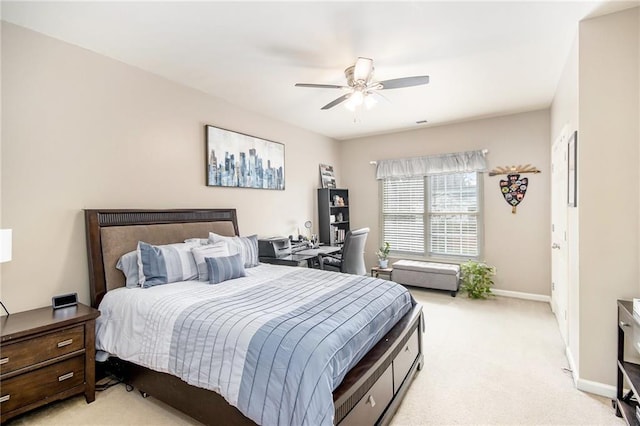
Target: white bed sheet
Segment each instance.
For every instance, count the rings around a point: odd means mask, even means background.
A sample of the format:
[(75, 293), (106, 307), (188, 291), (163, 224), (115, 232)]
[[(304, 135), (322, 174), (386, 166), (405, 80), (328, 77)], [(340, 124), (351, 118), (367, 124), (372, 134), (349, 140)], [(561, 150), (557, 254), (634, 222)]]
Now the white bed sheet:
[[(168, 296), (175, 295), (172, 300), (175, 305), (166, 309), (174, 313), (161, 319), (162, 323), (157, 324), (158, 329), (170, 329), (183, 308), (201, 300), (216, 297), (226, 297), (284, 275), (292, 271), (290, 267), (266, 264), (261, 264), (257, 267), (245, 269), (246, 277), (228, 281), (216, 285), (195, 281), (187, 281), (155, 286), (148, 288), (120, 288), (108, 291), (99, 307), (101, 315), (96, 322), (96, 348), (109, 354), (134, 363), (158, 370), (158, 366), (167, 365), (170, 347), (170, 340), (159, 339), (154, 346), (158, 363), (148, 359), (148, 350), (144, 350), (145, 340), (145, 319), (139, 316), (149, 311), (154, 304)], [(124, 303), (127, 299), (135, 302)], [(167, 368), (161, 371), (168, 372)]]

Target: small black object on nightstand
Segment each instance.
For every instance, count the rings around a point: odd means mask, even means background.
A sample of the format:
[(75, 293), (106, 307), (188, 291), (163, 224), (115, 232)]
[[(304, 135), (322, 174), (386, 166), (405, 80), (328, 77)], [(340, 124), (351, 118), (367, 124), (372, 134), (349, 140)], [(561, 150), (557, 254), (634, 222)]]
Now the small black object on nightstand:
[(77, 305), (77, 293), (68, 293), (70, 294), (65, 294), (52, 297), (52, 305), (53, 309), (65, 308), (66, 307), (73, 306)]

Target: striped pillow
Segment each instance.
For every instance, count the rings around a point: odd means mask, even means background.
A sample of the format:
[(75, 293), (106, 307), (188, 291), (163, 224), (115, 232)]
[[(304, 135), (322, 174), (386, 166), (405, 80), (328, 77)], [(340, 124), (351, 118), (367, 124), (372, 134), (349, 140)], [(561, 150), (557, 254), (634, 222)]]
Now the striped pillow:
[(232, 256), (216, 257), (213, 258), (209, 257), (205, 258), (207, 266), (210, 284), (217, 284), (229, 280), (246, 276), (241, 255), (242, 254), (238, 253)]
[(191, 250), (196, 245), (192, 243), (179, 243), (166, 245), (156, 246), (139, 241), (137, 249), (137, 258), (139, 273), (139, 283), (141, 287), (146, 288), (157, 285), (197, 279), (198, 275), (198, 270)]
[(239, 236), (229, 237), (223, 236), (210, 232), (209, 235), (209, 240), (213, 243), (221, 241), (226, 241), (228, 245), (230, 254), (239, 253), (243, 260), (245, 269), (246, 268), (254, 267), (259, 265), (258, 246), (258, 239), (257, 235), (253, 235), (246, 237), (237, 237)]
[(209, 281), (209, 277), (208, 270), (205, 258), (221, 257), (230, 255), (227, 243), (224, 241), (220, 241), (216, 243), (191, 248), (198, 271), (198, 280), (204, 282)]

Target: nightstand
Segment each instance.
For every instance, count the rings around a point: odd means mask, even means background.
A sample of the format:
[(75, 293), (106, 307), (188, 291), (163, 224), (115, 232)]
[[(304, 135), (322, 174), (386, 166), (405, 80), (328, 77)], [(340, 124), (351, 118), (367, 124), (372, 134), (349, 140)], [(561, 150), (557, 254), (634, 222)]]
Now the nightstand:
[(384, 274), (388, 275), (388, 280), (392, 280), (393, 269), (392, 267), (384, 268), (380, 268), (379, 266), (375, 266), (371, 268), (371, 276), (374, 277), (378, 278), (380, 274)]
[(75, 306), (54, 310), (50, 307), (41, 308), (0, 317), (0, 423), (10, 418), (51, 402), (84, 393), (87, 403), (95, 401), (95, 320), (100, 314), (98, 310), (82, 304)]

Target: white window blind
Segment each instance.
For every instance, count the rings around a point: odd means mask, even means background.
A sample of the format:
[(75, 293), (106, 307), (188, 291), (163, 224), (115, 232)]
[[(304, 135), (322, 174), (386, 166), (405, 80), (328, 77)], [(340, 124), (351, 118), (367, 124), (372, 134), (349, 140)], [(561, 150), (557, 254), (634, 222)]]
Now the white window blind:
[(399, 254), (404, 253), (422, 256), (444, 256), (479, 257), (479, 241), (480, 219), (478, 173), (470, 172), (395, 179), (384, 179), (382, 185), (383, 240), (391, 244), (392, 251)]
[(383, 229), (384, 241), (388, 241), (394, 252), (417, 253), (424, 253), (424, 208), (425, 204), (424, 189), (424, 177), (415, 177), (413, 178), (389, 179), (383, 180)]
[(478, 217), (479, 210), (477, 177), (477, 173), (457, 173), (453, 174), (439, 175), (427, 177), (429, 184), (428, 220), (429, 226), (428, 238), (430, 255), (444, 255), (474, 257), (479, 255), (478, 242)]

